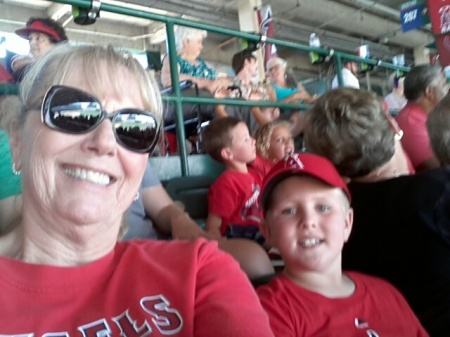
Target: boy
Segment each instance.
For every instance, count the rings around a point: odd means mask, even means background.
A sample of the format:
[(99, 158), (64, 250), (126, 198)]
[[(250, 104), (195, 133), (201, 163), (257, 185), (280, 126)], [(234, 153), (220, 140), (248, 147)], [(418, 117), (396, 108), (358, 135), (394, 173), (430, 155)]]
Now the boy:
[(276, 336), (373, 336), (428, 336), (402, 296), (395, 288), (383, 280), (354, 272), (342, 272), (341, 263), (341, 251), (351, 232), (353, 217), (353, 212), (350, 206), (351, 197), (348, 188), (330, 161), (314, 154), (302, 153), (278, 162), (269, 173), (264, 181), (260, 203), (266, 218), (261, 224), (261, 231), (270, 244), (277, 248), (285, 263), (284, 272), (269, 283), (257, 289), (261, 302), (269, 315), (272, 329)]
[(231, 238), (245, 238), (257, 241), (263, 239), (259, 231), (258, 225), (262, 218), (258, 202), (261, 182), (257, 175), (250, 174), (246, 165), (256, 158), (255, 140), (250, 136), (247, 125), (241, 120), (234, 117), (226, 117), (212, 121), (204, 133), (204, 149), (214, 159), (225, 164), (225, 170), (210, 188), (208, 195), (208, 216), (206, 222), (206, 229), (216, 240), (224, 236)]

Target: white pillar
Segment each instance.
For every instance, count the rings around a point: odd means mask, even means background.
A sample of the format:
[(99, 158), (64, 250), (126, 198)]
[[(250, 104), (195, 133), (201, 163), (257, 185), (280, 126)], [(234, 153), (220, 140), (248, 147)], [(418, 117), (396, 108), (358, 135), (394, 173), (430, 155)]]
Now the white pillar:
[[(256, 9), (262, 5), (262, 0), (238, 0), (238, 13), (240, 30), (243, 32), (259, 33), (259, 28), (258, 19)], [(264, 67), (264, 61), (262, 56), (262, 52), (260, 49), (255, 53), (257, 58), (259, 72), (259, 76), (260, 80), (265, 80)]]

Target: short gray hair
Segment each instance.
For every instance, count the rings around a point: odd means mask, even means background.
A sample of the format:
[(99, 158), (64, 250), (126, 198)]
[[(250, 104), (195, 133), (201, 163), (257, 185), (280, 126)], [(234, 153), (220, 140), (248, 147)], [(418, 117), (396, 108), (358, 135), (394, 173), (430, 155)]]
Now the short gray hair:
[(270, 59), (269, 59), (267, 63), (266, 62), (266, 67), (267, 71), (272, 65), (278, 64), (282, 66), (284, 68), (286, 68), (287, 64), (287, 62), (283, 59), (279, 57), (274, 57)]
[(188, 27), (182, 26), (177, 26), (175, 31), (175, 35), (176, 51), (180, 50), (183, 46), (183, 42), (186, 40), (190, 40), (200, 36), (203, 40), (207, 35), (207, 31)]
[(404, 95), (409, 101), (416, 102), (422, 95), (425, 91), (427, 87), (437, 80), (439, 80), (441, 76), (441, 67), (434, 65), (420, 65), (411, 69), (411, 70), (406, 76), (404, 82)]

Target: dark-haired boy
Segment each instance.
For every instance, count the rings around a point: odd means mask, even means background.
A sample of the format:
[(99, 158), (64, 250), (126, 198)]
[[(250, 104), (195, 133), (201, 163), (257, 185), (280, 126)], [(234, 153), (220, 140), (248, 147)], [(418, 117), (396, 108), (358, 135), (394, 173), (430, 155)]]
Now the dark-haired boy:
[(204, 133), (204, 144), (205, 152), (211, 155), (213, 159), (225, 164), (225, 170), (210, 188), (208, 195), (208, 206), (209, 212), (206, 224), (206, 229), (214, 238), (218, 239), (224, 236), (231, 238), (246, 238), (260, 242), (262, 238), (258, 227), (261, 220), (261, 213), (258, 203), (261, 181), (257, 175), (253, 175), (248, 171), (247, 164), (255, 160), (256, 156), (255, 140), (250, 135), (247, 125), (240, 119), (233, 117), (226, 117), (212, 121)]

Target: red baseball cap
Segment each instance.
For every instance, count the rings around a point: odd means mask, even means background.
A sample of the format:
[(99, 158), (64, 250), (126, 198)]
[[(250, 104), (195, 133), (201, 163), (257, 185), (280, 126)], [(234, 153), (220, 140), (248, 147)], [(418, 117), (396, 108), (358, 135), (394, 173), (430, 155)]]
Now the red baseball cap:
[(62, 40), (61, 39), (61, 38), (57, 32), (52, 28), (46, 25), (41, 21), (37, 20), (32, 22), (29, 26), (16, 30), (15, 33), (19, 36), (25, 39), (29, 39), (29, 35), (34, 32), (44, 33), (45, 34), (56, 39), (58, 41)]
[(326, 158), (310, 153), (301, 153), (299, 154), (294, 154), (275, 164), (264, 179), (260, 196), (260, 204), (264, 212), (267, 208), (269, 198), (273, 190), (280, 182), (289, 177), (296, 175), (308, 175), (322, 181), (330, 186), (342, 189), (351, 202), (351, 196), (346, 183), (343, 180), (332, 163)]

